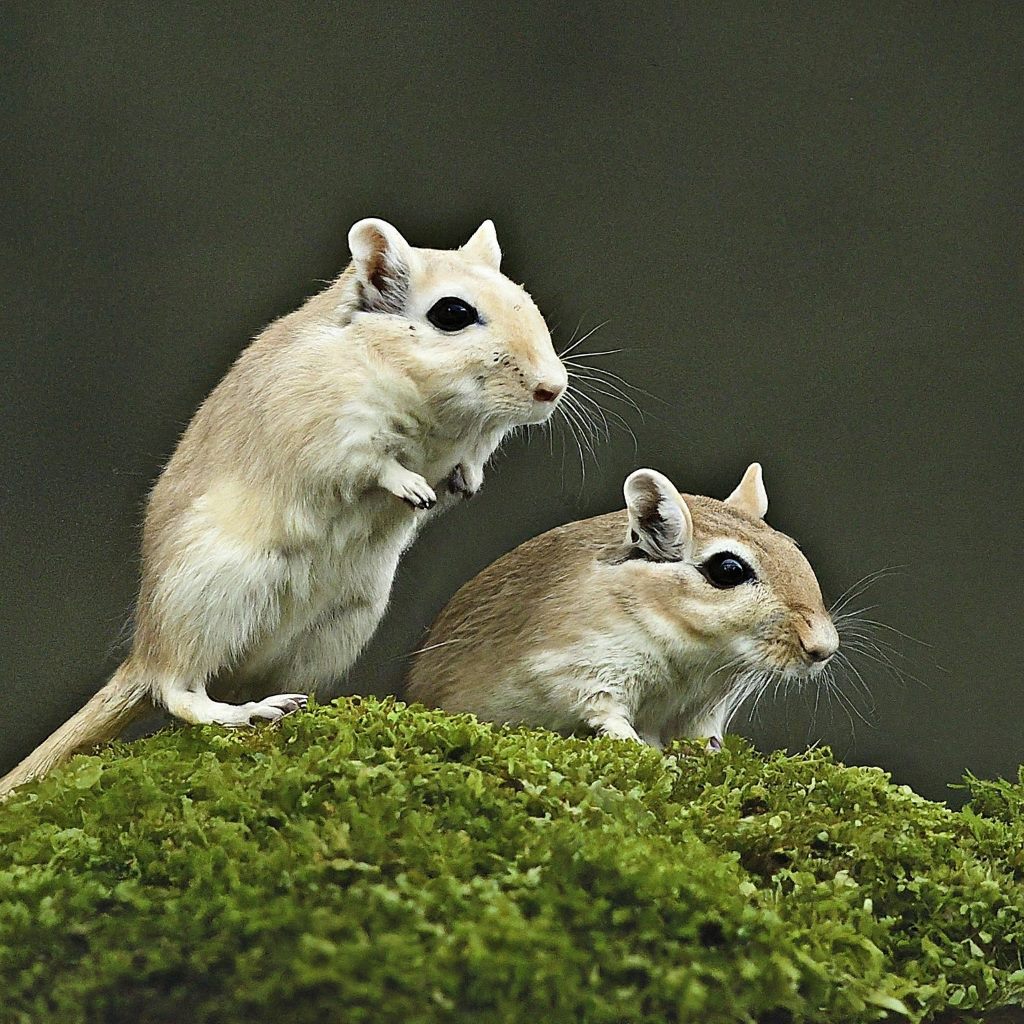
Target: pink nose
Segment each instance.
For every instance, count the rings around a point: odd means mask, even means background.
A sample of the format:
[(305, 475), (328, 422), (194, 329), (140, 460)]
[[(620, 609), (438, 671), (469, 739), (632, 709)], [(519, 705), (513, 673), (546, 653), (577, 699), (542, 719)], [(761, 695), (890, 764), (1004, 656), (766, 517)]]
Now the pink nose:
[(561, 394), (564, 390), (564, 385), (560, 384), (540, 384), (535, 389), (533, 393), (534, 400), (540, 402), (554, 402)]

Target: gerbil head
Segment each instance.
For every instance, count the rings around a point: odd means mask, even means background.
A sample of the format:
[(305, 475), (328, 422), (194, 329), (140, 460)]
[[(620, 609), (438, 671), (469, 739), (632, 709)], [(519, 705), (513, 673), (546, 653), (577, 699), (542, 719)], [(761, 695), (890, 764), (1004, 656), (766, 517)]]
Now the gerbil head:
[(736, 489), (724, 501), (680, 494), (668, 479), (654, 470), (641, 469), (628, 476), (624, 488), (629, 522), (625, 550), (617, 567), (622, 582), (616, 593), (656, 642), (670, 655), (714, 670), (723, 665), (793, 678), (816, 675), (839, 649), (839, 636), (824, 604), (816, 575), (794, 541), (762, 521), (769, 505), (759, 464), (750, 465)]
[(492, 221), (486, 220), (461, 249), (449, 251), (413, 248), (393, 226), (378, 218), (358, 221), (348, 233), (354, 272), (354, 323), (374, 328), (366, 334), (382, 357), (401, 366), (436, 405), (456, 415), (505, 427), (544, 422), (552, 413), (567, 385), (567, 372), (554, 351), (546, 323), (527, 291), (500, 273), (501, 252)]

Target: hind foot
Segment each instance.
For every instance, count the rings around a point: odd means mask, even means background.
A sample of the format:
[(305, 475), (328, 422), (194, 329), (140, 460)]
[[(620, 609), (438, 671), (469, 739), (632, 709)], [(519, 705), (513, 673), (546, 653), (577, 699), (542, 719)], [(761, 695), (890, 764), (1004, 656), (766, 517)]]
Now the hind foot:
[(287, 715), (302, 709), (307, 705), (308, 697), (304, 694), (282, 694), (271, 696), (259, 701), (236, 705), (214, 701), (203, 691), (188, 691), (174, 690), (165, 695), (163, 702), (169, 712), (176, 717), (193, 724), (216, 724), (231, 728), (247, 727), (262, 721), (276, 722)]
[(240, 710), (248, 713), (248, 721), (238, 724), (247, 725), (254, 725), (261, 721), (274, 722), (280, 721), (284, 717), (303, 709), (307, 706), (308, 698), (306, 694), (280, 694), (269, 697), (257, 702), (250, 702), (241, 706)]

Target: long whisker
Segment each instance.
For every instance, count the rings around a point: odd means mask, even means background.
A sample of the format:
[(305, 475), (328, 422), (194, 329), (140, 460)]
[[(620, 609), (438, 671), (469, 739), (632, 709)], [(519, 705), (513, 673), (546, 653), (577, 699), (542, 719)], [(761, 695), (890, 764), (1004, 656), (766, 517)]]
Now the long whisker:
[(405, 655), (400, 656), (394, 660), (402, 660), (405, 658), (411, 658), (424, 653), (453, 644), (457, 644), (465, 642), (463, 638), (454, 638), (447, 640), (438, 642), (412, 651)]
[(581, 389), (577, 389), (575, 394), (577, 399), (585, 401), (596, 409), (604, 424), (606, 439), (610, 439), (610, 422), (620, 427), (632, 437), (635, 449), (638, 449), (638, 440), (628, 421), (618, 413), (601, 405), (594, 397)]
[(877, 604), (874, 604), (861, 607), (852, 611), (832, 615), (834, 622), (843, 622), (849, 620), (856, 620), (861, 617), (864, 613), (872, 611), (881, 606)]
[[(622, 386), (652, 399), (666, 406), (671, 404), (665, 400), (631, 383), (618, 374), (604, 367), (588, 364), (576, 364), (574, 360), (564, 360), (568, 366), (577, 366), (577, 368), (604, 375)], [(611, 383), (610, 379), (607, 383)]]
[(573, 360), (601, 357), (622, 353), (627, 350), (624, 348), (611, 349), (593, 352), (576, 352)]
[(566, 452), (568, 448), (568, 437), (572, 438), (574, 444), (579, 447), (572, 425), (560, 404), (556, 409), (552, 419), (560, 426), (565, 427), (561, 434), (563, 443), (562, 447), (561, 464), (560, 468), (564, 487), (565, 473), (565, 464)]
[[(845, 703), (854, 714), (868, 727), (873, 729), (877, 727), (865, 716), (842, 688), (836, 680), (835, 692), (839, 700)], [(859, 674), (847, 657), (840, 652), (839, 659), (839, 663), (846, 667), (859, 678), (870, 698), (870, 693), (863, 682), (863, 678)]]
[(846, 666), (852, 674), (851, 679), (854, 686), (859, 688), (864, 694), (868, 702), (868, 714), (875, 714), (876, 708), (874, 698), (868, 686), (860, 672), (847, 655), (843, 652), (837, 652), (838, 654), (840, 663)]
[(906, 662), (910, 661), (909, 656), (884, 637), (879, 635), (876, 627), (858, 622), (841, 624), (839, 630), (843, 646), (876, 661), (901, 684), (911, 681), (929, 690), (933, 689), (930, 684), (902, 666), (897, 664), (895, 659), (901, 659)]
[[(567, 344), (571, 345), (577, 336), (582, 325), (583, 317), (581, 316), (577, 323), (576, 327), (574, 328)], [(550, 334), (554, 335), (556, 328), (551, 328)]]
[(580, 373), (570, 367), (569, 371), (570, 381), (586, 381), (593, 391), (628, 405), (636, 411), (644, 419), (644, 413), (642, 409), (633, 398), (613, 383), (600, 378)]
[(610, 322), (606, 320), (596, 326), (577, 340), (569, 345), (566, 349), (558, 353), (559, 358), (564, 360), (565, 356), (580, 346), (597, 331)]
[(833, 616), (838, 615), (853, 600), (871, 586), (882, 579), (895, 574), (906, 567), (902, 565), (893, 565), (872, 571), (853, 584), (837, 598), (829, 610)]
[(860, 620), (861, 622), (874, 627), (887, 630), (908, 641), (929, 649), (934, 649), (934, 646), (902, 631), (897, 628), (885, 623), (875, 620), (865, 618)]
[(603, 428), (604, 436), (607, 441), (610, 437), (610, 425), (604, 409), (600, 405), (592, 396), (588, 395), (579, 388), (574, 393), (574, 398), (578, 406), (581, 402), (586, 402), (588, 407), (592, 407), (596, 411), (596, 415), (600, 418)]
[(572, 414), (580, 426), (581, 434), (589, 452), (596, 462), (596, 451), (594, 447), (595, 433), (596, 428), (592, 420), (578, 402), (575, 396), (568, 393), (562, 398), (566, 405), (566, 412)]
[(822, 685), (813, 687), (814, 697), (814, 701), (811, 713), (811, 717), (806, 736), (806, 740), (809, 740), (816, 726), (820, 700), (823, 688), (827, 686), (832, 676), (832, 667), (828, 666), (823, 674), (822, 681)]
[(559, 409), (562, 413), (563, 419), (571, 433), (578, 452), (581, 471), (581, 488), (585, 482), (586, 474), (586, 461), (584, 451), (583, 442), (580, 436), (577, 432), (578, 421), (570, 405), (564, 401), (559, 404)]
[(827, 689), (829, 696), (835, 700), (836, 704), (844, 713), (848, 721), (851, 733), (855, 738), (856, 728), (855, 723), (848, 706), (848, 701), (844, 700), (842, 692), (836, 681), (834, 679), (829, 680)]

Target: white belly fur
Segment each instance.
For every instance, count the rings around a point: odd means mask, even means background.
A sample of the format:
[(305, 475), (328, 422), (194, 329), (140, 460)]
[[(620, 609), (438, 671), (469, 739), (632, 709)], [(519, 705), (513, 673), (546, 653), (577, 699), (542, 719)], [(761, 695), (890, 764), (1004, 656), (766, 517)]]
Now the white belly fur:
[[(252, 605), (266, 605), (265, 611), (252, 616), (251, 609), (241, 609), (241, 619), (257, 618), (245, 631), (248, 638), (228, 665), (216, 657), (207, 662), (212, 691), (220, 695), (249, 696), (284, 686), (306, 692), (343, 677), (372, 635), (385, 610), (400, 557), (413, 541), (425, 517), (391, 494), (376, 490), (363, 493), (351, 502), (338, 501), (326, 508), (295, 507), (289, 511), (289, 540), (252, 552), (268, 592)], [(449, 467), (427, 466), (431, 481), (448, 472), (459, 460), (449, 456), (436, 461)], [(252, 564), (240, 566), (237, 557), (230, 560), (245, 575)], [(439, 500), (452, 501), (439, 484)], [(248, 586), (244, 580), (238, 590), (244, 593)]]

